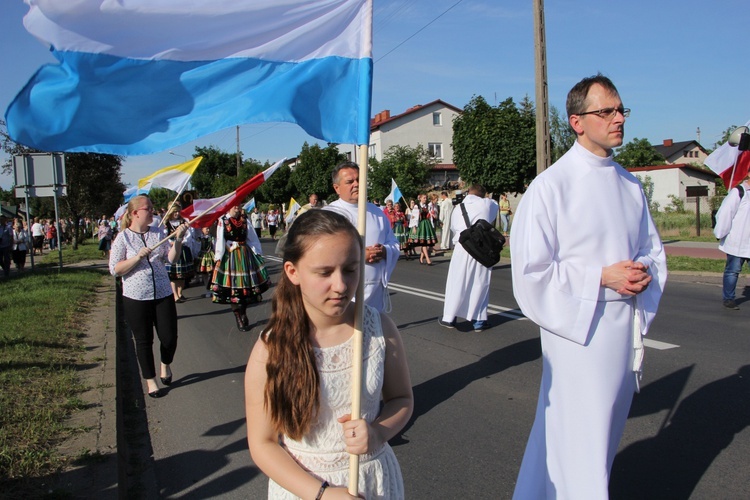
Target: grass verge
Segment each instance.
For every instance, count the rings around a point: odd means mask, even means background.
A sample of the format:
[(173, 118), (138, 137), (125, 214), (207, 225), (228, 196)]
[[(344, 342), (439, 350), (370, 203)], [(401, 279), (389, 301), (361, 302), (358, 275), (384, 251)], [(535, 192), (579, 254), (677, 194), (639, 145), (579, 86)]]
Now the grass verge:
[(43, 269), (44, 258), (53, 258), (57, 263), (57, 253), (42, 258), (36, 272), (27, 272), (0, 283), (0, 312), (3, 318), (0, 330), (0, 385), (3, 389), (0, 393), (0, 490), (10, 494), (26, 479), (31, 479), (55, 472), (65, 465), (66, 459), (56, 452), (57, 445), (72, 434), (82, 430), (70, 426), (66, 423), (69, 416), (84, 405), (78, 395), (85, 390), (78, 377), (78, 371), (83, 364), (84, 350), (80, 339), (83, 322), (94, 300), (94, 289), (102, 278), (102, 271), (79, 269)]

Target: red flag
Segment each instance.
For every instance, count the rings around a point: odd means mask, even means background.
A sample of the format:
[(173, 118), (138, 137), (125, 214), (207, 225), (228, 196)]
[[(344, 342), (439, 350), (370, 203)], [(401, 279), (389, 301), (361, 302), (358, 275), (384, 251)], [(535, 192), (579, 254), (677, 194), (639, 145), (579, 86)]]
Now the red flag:
[(191, 221), (191, 226), (195, 228), (207, 227), (211, 225), (222, 215), (235, 205), (242, 205), (245, 198), (266, 181), (284, 162), (286, 157), (273, 165), (261, 173), (255, 175), (232, 192), (220, 197), (211, 199), (200, 199), (194, 200), (193, 204), (181, 211), (181, 215), (185, 218)]
[[(718, 148), (705, 159), (704, 164), (721, 177), (725, 185), (728, 190), (739, 184), (747, 176), (750, 171), (750, 151), (740, 151), (737, 145), (733, 146), (727, 141)], [(750, 127), (750, 121), (745, 125)]]

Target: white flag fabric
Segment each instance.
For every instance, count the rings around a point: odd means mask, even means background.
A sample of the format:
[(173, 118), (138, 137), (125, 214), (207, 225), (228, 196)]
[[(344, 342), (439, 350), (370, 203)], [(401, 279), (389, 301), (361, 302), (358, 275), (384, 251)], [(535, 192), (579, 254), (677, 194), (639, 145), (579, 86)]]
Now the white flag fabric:
[(308, 134), (328, 142), (369, 144), (372, 79), (372, 0), (194, 0), (187, 2), (172, 0), (26, 0), (31, 7), (23, 22), (30, 33), (49, 45), (59, 63), (42, 66), (13, 100), (6, 113), (7, 131), (16, 142), (44, 151), (93, 152), (126, 155), (148, 154), (169, 149), (218, 130), (246, 123), (291, 122), (300, 125)]

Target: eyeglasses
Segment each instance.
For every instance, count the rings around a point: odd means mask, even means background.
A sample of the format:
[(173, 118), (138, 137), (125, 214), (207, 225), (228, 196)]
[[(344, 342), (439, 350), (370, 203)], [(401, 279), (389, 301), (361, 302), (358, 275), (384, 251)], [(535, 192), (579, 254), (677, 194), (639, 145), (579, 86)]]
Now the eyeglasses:
[(590, 111), (579, 113), (575, 113), (579, 116), (582, 116), (591, 114), (595, 114), (601, 118), (608, 120), (613, 120), (617, 112), (621, 114), (626, 118), (630, 115), (631, 109), (622, 107), (617, 108), (609, 107), (611, 108), (606, 108)]
[(152, 212), (153, 209), (148, 207), (144, 207), (136, 209), (135, 208), (134, 212), (139, 212), (137, 211), (145, 210), (151, 212)]

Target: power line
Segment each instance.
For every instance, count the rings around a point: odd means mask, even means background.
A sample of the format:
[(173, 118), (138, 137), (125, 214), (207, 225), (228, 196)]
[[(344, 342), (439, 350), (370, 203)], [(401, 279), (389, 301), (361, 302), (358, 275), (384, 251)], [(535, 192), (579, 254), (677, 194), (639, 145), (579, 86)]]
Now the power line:
[(459, 4), (464, 0), (459, 0), (451, 6), (436, 17), (424, 26), (414, 33), (397, 45), (392, 49), (382, 56), (378, 58), (375, 62), (377, 62), (381, 60), (397, 49), (411, 39), (428, 27), (440, 18)]

